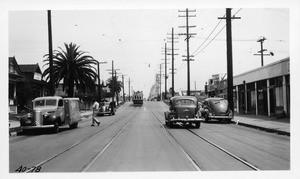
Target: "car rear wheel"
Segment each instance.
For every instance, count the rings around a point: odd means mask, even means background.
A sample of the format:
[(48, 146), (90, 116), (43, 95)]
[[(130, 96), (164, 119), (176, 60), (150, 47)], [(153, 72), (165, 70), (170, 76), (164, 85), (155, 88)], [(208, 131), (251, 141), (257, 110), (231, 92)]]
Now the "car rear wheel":
[(200, 123), (201, 125), (200, 121), (196, 122), (195, 121), (196, 128), (200, 128)]
[(169, 121), (167, 120), (165, 120), (165, 125), (169, 127)]
[(174, 127), (174, 123), (170, 121), (169, 122), (169, 127), (172, 128)]
[(74, 123), (69, 125), (71, 129), (77, 128), (78, 127), (78, 123)]
[(209, 122), (211, 120), (209, 119), (207, 114), (204, 115), (205, 121), (205, 122)]

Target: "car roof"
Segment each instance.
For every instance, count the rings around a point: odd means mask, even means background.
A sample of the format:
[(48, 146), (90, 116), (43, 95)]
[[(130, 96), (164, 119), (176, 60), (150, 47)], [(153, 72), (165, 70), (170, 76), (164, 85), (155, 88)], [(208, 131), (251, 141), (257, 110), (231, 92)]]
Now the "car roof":
[(33, 101), (40, 100), (53, 99), (62, 99), (62, 97), (58, 96), (45, 96), (43, 97), (38, 97), (33, 100)]
[(207, 101), (212, 100), (226, 100), (224, 98), (216, 97), (210, 97), (212, 98), (208, 98), (204, 99)]
[(194, 96), (175, 96), (170, 99), (170, 100), (175, 101), (173, 100), (185, 99), (196, 100), (198, 99)]

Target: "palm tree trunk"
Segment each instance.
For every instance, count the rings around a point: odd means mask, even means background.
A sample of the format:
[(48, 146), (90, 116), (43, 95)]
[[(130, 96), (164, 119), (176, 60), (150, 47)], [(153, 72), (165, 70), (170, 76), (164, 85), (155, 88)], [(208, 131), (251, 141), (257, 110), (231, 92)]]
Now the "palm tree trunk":
[(117, 105), (119, 105), (119, 97), (117, 92), (116, 95)]
[(74, 84), (70, 83), (69, 82), (67, 93), (68, 93), (68, 97), (75, 97), (73, 96), (74, 94)]

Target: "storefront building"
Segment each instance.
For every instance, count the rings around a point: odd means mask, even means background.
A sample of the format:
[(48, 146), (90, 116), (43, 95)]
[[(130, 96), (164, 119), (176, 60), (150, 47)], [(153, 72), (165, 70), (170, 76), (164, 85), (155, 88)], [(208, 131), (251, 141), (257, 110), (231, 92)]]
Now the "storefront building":
[[(247, 114), (259, 115), (274, 116), (280, 117), (281, 116), (290, 116), (290, 59), (289, 57), (270, 64), (251, 70), (233, 77), (233, 83), (234, 111), (238, 113)], [(207, 87), (207, 93), (210, 97), (214, 96), (227, 98), (227, 80), (215, 80), (209, 79)]]
[(233, 77), (233, 82), (235, 110), (238, 113), (261, 115), (274, 116), (283, 115), (290, 116), (290, 72), (289, 68), (290, 58), (286, 58), (264, 66), (241, 74)]

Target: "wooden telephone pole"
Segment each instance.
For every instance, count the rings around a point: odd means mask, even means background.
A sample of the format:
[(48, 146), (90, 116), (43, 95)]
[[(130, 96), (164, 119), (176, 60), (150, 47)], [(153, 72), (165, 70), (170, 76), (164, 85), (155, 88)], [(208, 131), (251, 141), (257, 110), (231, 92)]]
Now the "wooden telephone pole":
[(226, 19), (226, 30), (227, 48), (227, 92), (229, 107), (232, 111), (234, 114), (234, 109), (233, 92), (233, 77), (232, 56), (232, 31), (231, 20), (234, 19), (240, 19), (240, 17), (234, 17), (236, 16), (231, 17), (231, 8), (226, 8), (226, 17), (220, 17), (217, 19)]
[(263, 46), (264, 41), (267, 40), (265, 37), (263, 37), (260, 39), (256, 41), (261, 43), (260, 44), (261, 50), (257, 52), (259, 53), (257, 54), (253, 54), (256, 55), (260, 55), (261, 57), (261, 66), (264, 66), (264, 61), (263, 56), (271, 56), (269, 55), (274, 56), (274, 53), (272, 52), (269, 53), (271, 54), (264, 54), (264, 51), (267, 51), (267, 49), (264, 49)]
[(197, 26), (189, 26), (188, 19), (190, 17), (196, 17), (196, 15), (189, 15), (189, 12), (196, 12), (196, 10), (190, 10), (186, 9), (185, 11), (178, 11), (180, 12), (184, 12), (187, 14), (184, 16), (178, 16), (181, 17), (185, 17), (186, 19), (186, 26), (179, 26), (179, 28), (186, 28), (186, 33), (178, 34), (181, 35), (186, 35), (187, 49), (187, 56), (182, 56), (188, 58), (183, 60), (183, 61), (187, 61), (187, 94), (189, 97), (190, 93), (190, 61), (192, 61), (194, 60), (189, 58), (194, 56), (192, 54), (190, 57), (189, 50), (189, 38), (190, 38), (194, 35), (196, 35), (196, 33), (191, 33), (189, 32), (189, 28), (193, 28)]
[(54, 96), (55, 92), (54, 86), (54, 82), (53, 67), (53, 57), (52, 40), (52, 33), (51, 16), (51, 10), (47, 10), (48, 26), (48, 35), (49, 51), (49, 63), (50, 73), (49, 88), (50, 96)]
[[(170, 35), (171, 35), (171, 39), (173, 41), (167, 41), (172, 43), (172, 53), (167, 55), (172, 55), (172, 69), (171, 67), (172, 75), (172, 97), (175, 95), (174, 82), (174, 69), (175, 71), (174, 64), (174, 56), (179, 54), (174, 54), (174, 50), (178, 50), (179, 49), (174, 49), (174, 43), (178, 43), (178, 41), (174, 41), (174, 39), (178, 39), (179, 38), (174, 38), (174, 28), (172, 28), (172, 34), (167, 34)], [(170, 38), (166, 38), (169, 39), (170, 39)]]

